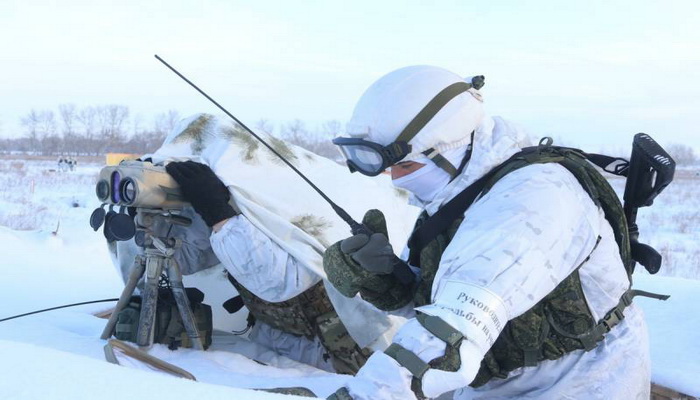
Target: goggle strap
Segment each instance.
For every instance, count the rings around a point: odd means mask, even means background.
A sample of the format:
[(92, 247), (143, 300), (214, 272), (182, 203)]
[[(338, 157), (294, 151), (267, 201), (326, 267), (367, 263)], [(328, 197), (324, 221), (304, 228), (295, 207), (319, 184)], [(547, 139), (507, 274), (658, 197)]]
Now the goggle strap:
[(424, 151), (421, 153), (430, 159), (439, 167), (449, 174), (452, 179), (459, 173), (456, 167), (450, 163), (447, 159), (434, 149), (430, 147), (430, 149)]
[(389, 158), (387, 161), (389, 162), (389, 165), (393, 165), (401, 160), (410, 153), (412, 146), (406, 142), (396, 141), (387, 146), (384, 147), (384, 150)]
[(447, 103), (460, 94), (465, 92), (473, 86), (467, 82), (460, 81), (450, 85), (437, 94), (409, 123), (403, 130), (395, 141), (403, 141), (407, 143), (417, 135), (427, 124)]

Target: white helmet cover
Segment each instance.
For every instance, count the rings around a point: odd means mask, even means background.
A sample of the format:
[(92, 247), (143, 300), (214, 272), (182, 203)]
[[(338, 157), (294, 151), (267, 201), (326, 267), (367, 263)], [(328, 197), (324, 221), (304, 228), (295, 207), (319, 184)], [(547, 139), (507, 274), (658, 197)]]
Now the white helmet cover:
[[(352, 137), (362, 138), (385, 146), (394, 142), (402, 131), (417, 114), (442, 90), (455, 83), (464, 81), (459, 75), (438, 67), (428, 66), (409, 66), (390, 72), (371, 85), (362, 95), (355, 108), (351, 119), (347, 126), (347, 133)], [(471, 140), (471, 134), (480, 124), (485, 116), (480, 93), (473, 87), (449, 101), (427, 124), (419, 133), (408, 142), (412, 145), (411, 152), (403, 161), (414, 160), (424, 155), (420, 153), (431, 148), (439, 152), (468, 145)]]

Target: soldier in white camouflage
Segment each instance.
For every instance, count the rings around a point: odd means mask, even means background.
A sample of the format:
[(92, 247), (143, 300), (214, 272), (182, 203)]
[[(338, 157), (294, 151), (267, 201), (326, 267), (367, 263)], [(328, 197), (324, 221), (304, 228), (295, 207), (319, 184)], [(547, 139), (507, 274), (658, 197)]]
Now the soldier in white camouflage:
[(561, 150), (545, 142), (533, 148), (523, 131), (503, 119), (485, 115), (481, 91), (485, 79), (480, 76), (466, 79), (438, 67), (419, 66), (399, 69), (379, 79), (361, 96), (348, 127), (348, 137), (333, 140), (345, 155), (351, 170), (374, 176), (389, 168), (394, 185), (412, 192), (412, 201), (424, 208), (402, 259), (415, 275), (415, 282), (402, 286), (393, 273), (395, 255), (382, 227), (386, 223), (376, 209), (370, 212), (363, 221), (374, 234), (358, 234), (330, 246), (324, 256), (324, 268), (335, 287), (348, 298), (358, 293), (377, 307), (413, 317), (397, 332), (389, 349), (373, 354), (355, 377), (330, 397), (334, 399), (400, 399), (433, 398), (452, 392), (457, 399), (649, 399), (650, 368), (647, 330), (641, 312), (630, 300), (639, 293), (631, 290), (631, 263), (629, 237), (620, 201), (602, 176), (576, 151)]
[[(371, 351), (359, 347), (349, 334), (330, 301), (321, 277), (302, 267), (298, 261), (256, 227), (243, 215), (234, 209), (229, 202), (231, 194), (214, 172), (206, 165), (192, 161), (167, 163), (166, 169), (179, 184), (184, 196), (212, 231), (209, 248), (207, 243), (200, 246), (205, 250), (186, 247), (177, 257), (197, 259), (212, 251), (228, 272), (230, 280), (239, 292), (242, 302), (249, 309), (250, 339), (294, 360), (328, 371), (352, 375), (364, 364)], [(207, 122), (203, 116), (195, 121), (184, 131), (201, 129)], [(179, 263), (197, 265), (202, 263), (196, 260), (184, 260)]]

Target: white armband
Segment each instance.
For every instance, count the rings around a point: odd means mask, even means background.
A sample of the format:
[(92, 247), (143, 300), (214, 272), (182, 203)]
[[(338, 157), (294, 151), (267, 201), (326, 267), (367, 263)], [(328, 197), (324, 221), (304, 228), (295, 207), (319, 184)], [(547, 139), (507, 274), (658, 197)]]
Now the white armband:
[(416, 310), (431, 316), (437, 316), (462, 333), (466, 339), (475, 344), (480, 349), (482, 357), (491, 347), (509, 319), (507, 310), (503, 301), (499, 296), (487, 289), (473, 284), (456, 281), (447, 281), (442, 289), (436, 296), (434, 303), (416, 308)]

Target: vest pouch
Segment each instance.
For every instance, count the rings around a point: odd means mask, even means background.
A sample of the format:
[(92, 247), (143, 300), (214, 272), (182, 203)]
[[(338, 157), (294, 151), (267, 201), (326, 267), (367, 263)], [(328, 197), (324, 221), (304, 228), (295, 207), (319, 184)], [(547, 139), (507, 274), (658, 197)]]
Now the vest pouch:
[(317, 317), (316, 322), (318, 329), (318, 336), (327, 352), (331, 355), (331, 361), (334, 368), (337, 373), (354, 375), (365, 363), (369, 357), (370, 352), (365, 349), (360, 348), (350, 335), (335, 311), (331, 311)]
[[(505, 340), (510, 341), (521, 354), (517, 361), (514, 360), (517, 365), (529, 366), (534, 366), (544, 358), (543, 351), (543, 345), (547, 338), (549, 331), (549, 325), (542, 305), (538, 304), (528, 312), (512, 320), (512, 323), (507, 325), (507, 334), (503, 336)], [(508, 370), (512, 370), (516, 365), (504, 365)]]
[[(211, 345), (212, 341), (213, 320), (212, 319), (212, 310), (209, 305), (201, 303), (191, 303), (192, 310), (197, 328), (204, 347), (206, 349)], [(178, 333), (178, 340), (182, 347), (189, 348), (193, 347), (190, 339), (188, 336), (180, 317), (176, 305), (173, 312), (178, 312), (177, 317), (172, 320), (177, 319), (179, 332)]]
[[(159, 288), (156, 308), (153, 339), (154, 343), (164, 344), (173, 350), (179, 347), (191, 348), (192, 344), (186, 332), (178, 309), (172, 294), (168, 288)], [(211, 345), (212, 339), (213, 324), (211, 306), (202, 303), (204, 297), (202, 292), (195, 288), (186, 288), (187, 294), (197, 327), (205, 349)], [(139, 322), (141, 302), (140, 296), (133, 296), (128, 306), (123, 309), (119, 314), (115, 331), (115, 335), (117, 339), (136, 343)]]
[[(156, 321), (156, 332), (159, 333), (157, 343), (167, 344), (169, 348), (173, 350), (179, 347), (189, 348), (193, 347), (192, 342), (187, 334), (183, 321), (176, 303), (169, 289), (162, 287), (159, 291), (159, 299), (157, 307), (157, 315), (163, 318)], [(186, 288), (186, 292), (190, 305), (196, 326), (204, 348), (208, 348), (212, 340), (212, 331), (213, 329), (211, 307), (202, 303), (204, 295), (201, 291), (195, 288)]]
[(117, 339), (134, 343), (136, 342), (140, 314), (141, 298), (137, 296), (133, 296), (127, 306), (119, 313), (114, 335)]

